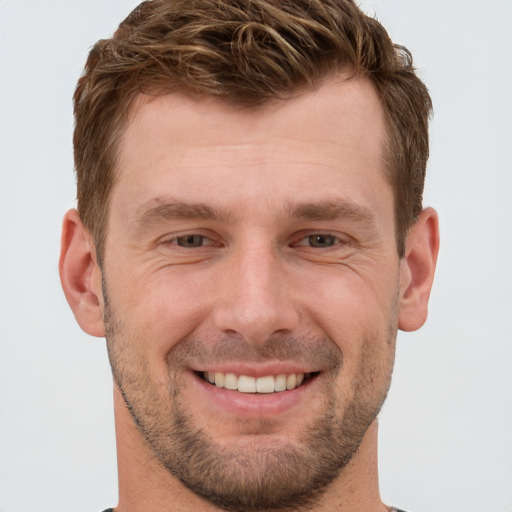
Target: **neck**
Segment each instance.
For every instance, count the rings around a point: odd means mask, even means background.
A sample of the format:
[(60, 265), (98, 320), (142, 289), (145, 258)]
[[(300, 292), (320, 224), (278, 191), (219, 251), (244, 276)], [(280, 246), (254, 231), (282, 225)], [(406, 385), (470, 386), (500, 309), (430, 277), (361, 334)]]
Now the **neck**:
[[(114, 397), (119, 483), (119, 502), (115, 512), (137, 512), (141, 510), (145, 512), (219, 512), (223, 510), (206, 501), (189, 490), (167, 471), (156, 459), (135, 426), (120, 394), (116, 387)], [(380, 498), (378, 483), (377, 450), (377, 419), (368, 429), (357, 452), (338, 477), (308, 510), (308, 512), (375, 512), (387, 510)], [(285, 510), (278, 511), (271, 512), (289, 512)]]

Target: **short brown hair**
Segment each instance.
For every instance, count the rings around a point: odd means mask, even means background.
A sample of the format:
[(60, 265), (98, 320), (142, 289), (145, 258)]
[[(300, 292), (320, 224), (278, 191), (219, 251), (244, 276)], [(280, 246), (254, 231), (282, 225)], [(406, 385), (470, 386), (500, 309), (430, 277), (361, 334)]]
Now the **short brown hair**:
[(273, 99), (289, 98), (292, 94), (314, 88), (326, 77), (347, 69), (366, 77), (373, 83), (380, 97), (388, 127), (388, 142), (385, 148), (389, 178), (394, 190), (397, 246), (399, 255), (404, 256), (406, 232), (422, 209), (422, 195), (428, 152), (428, 121), (432, 106), (427, 89), (415, 73), (410, 52), (404, 47), (393, 44), (386, 31), (379, 22), (363, 13), (352, 0), (148, 0), (139, 5), (120, 25), (112, 38), (98, 41), (92, 49), (74, 95), (75, 128), (74, 143), (79, 212), (84, 225), (92, 232), (100, 262), (103, 257), (109, 194), (113, 186), (119, 141), (133, 100), (139, 93), (164, 94), (179, 91), (191, 94), (215, 96), (227, 102), (254, 108)]

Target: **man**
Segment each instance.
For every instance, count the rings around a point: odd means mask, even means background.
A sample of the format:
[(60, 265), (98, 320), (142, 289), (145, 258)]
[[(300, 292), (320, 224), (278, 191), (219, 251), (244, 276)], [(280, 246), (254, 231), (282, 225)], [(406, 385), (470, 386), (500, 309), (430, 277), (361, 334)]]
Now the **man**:
[(78, 184), (78, 209), (65, 214), (60, 269), (64, 292), (80, 326), (91, 335), (106, 337), (113, 377), (120, 492), (117, 512), (257, 511), (389, 511), (379, 497), (377, 469), (377, 416), (390, 386), (397, 329), (417, 330), (425, 321), (439, 243), (436, 212), (420, 206), (428, 151), (428, 121), (431, 105), (427, 90), (414, 73), (408, 51), (394, 46), (380, 24), (364, 15), (350, 0), (245, 0), (156, 0), (143, 3), (122, 23), (112, 39), (100, 41), (93, 48), (75, 94), (75, 155)]

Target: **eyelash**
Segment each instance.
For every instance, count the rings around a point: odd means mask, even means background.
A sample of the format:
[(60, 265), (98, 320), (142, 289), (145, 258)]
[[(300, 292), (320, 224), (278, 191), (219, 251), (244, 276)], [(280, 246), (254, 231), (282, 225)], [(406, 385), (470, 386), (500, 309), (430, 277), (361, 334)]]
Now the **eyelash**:
[[(318, 232), (305, 235), (298, 239), (298, 242), (294, 243), (293, 246), (299, 246), (310, 247), (316, 249), (328, 249), (338, 244), (343, 243), (341, 239), (335, 235), (331, 233), (325, 232)], [(321, 239), (327, 240), (330, 242), (327, 246), (321, 244), (319, 245), (314, 245), (313, 239), (316, 238), (318, 242)], [(307, 243), (300, 243), (305, 242)]]
[[(335, 235), (327, 232), (317, 232), (302, 236), (289, 245), (293, 247), (309, 247), (315, 249), (328, 249), (340, 244), (344, 246), (347, 242), (342, 240)], [(214, 241), (209, 237), (205, 235), (194, 233), (182, 235), (173, 238), (165, 242), (166, 244), (175, 245), (187, 249), (191, 249), (208, 246), (216, 245)], [(326, 239), (331, 243), (325, 246), (315, 246), (312, 241), (315, 237), (319, 240), (321, 238)], [(189, 239), (191, 245), (187, 245), (187, 243), (179, 243), (187, 239)], [(200, 239), (200, 245), (193, 245), (194, 241), (198, 241)], [(203, 243), (208, 240), (211, 243)]]
[(215, 245), (212, 239), (205, 235), (194, 233), (189, 234), (181, 235), (173, 238), (165, 242), (172, 245), (176, 245), (180, 247), (187, 248), (193, 248), (204, 247), (206, 244), (202, 243), (199, 245), (194, 245), (188, 246), (185, 244), (183, 245), (179, 243), (180, 240), (191, 239), (196, 239), (200, 238), (202, 242), (206, 240), (212, 242), (206, 245)]

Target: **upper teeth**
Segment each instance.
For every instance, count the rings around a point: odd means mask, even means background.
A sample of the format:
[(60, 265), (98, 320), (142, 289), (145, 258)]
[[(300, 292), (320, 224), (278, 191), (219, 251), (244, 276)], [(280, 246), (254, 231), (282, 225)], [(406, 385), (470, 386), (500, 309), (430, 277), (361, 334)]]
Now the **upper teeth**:
[(247, 375), (237, 375), (233, 373), (209, 372), (204, 372), (204, 378), (217, 387), (221, 387), (232, 390), (237, 390), (243, 393), (268, 393), (277, 392), (294, 389), (302, 384), (305, 378), (305, 373), (272, 375), (255, 378)]

